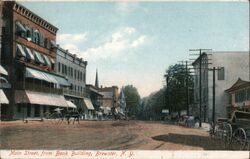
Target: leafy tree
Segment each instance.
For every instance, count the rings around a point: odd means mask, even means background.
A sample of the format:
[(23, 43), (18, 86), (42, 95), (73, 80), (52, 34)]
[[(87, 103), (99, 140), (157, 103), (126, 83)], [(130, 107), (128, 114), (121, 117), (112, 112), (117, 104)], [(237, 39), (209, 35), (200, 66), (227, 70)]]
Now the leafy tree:
[(165, 89), (162, 89), (158, 91), (151, 94), (147, 97), (143, 99), (144, 106), (143, 111), (142, 119), (151, 119), (156, 120), (161, 118), (162, 113), (162, 109), (164, 109), (166, 104), (165, 103), (165, 97), (164, 99), (165, 93)]
[(139, 108), (140, 104), (140, 96), (137, 90), (137, 88), (136, 88), (132, 85), (128, 85), (124, 87), (124, 92), (126, 99), (126, 111), (128, 112), (128, 116), (136, 116), (138, 113)]
[[(171, 112), (179, 112), (182, 110), (186, 110), (186, 104), (187, 96), (186, 94), (187, 82), (186, 78), (188, 78), (188, 87), (191, 88), (193, 87), (193, 79), (189, 72), (187, 77), (185, 70), (185, 66), (180, 64), (174, 64), (176, 65), (171, 65), (166, 71), (165, 77), (167, 82), (166, 90), (167, 102), (167, 107), (170, 111)], [(189, 103), (192, 102), (193, 98), (193, 90), (188, 89), (189, 93)]]

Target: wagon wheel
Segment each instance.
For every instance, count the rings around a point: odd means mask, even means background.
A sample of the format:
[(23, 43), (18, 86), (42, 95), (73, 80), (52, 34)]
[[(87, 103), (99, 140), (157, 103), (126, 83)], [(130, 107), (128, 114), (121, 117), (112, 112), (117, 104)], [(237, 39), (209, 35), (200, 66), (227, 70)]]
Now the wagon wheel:
[(232, 136), (232, 128), (231, 124), (227, 123), (226, 123), (224, 124), (223, 125), (223, 139), (222, 137), (224, 144), (225, 148), (227, 149), (229, 146), (231, 142)]
[(50, 120), (52, 124), (58, 124), (62, 121), (59, 115), (55, 113), (53, 113), (52, 115), (51, 113), (50, 119), (52, 120)]
[(220, 135), (219, 130), (219, 125), (216, 123), (214, 127), (214, 134), (215, 138), (219, 138), (219, 133)]
[(232, 141), (233, 143), (234, 149), (235, 147), (241, 149), (239, 150), (244, 150), (245, 147), (247, 143), (247, 138), (245, 130), (243, 128), (239, 128), (235, 130), (234, 133)]
[(209, 132), (210, 137), (213, 138), (215, 137), (215, 126), (213, 122), (211, 122)]

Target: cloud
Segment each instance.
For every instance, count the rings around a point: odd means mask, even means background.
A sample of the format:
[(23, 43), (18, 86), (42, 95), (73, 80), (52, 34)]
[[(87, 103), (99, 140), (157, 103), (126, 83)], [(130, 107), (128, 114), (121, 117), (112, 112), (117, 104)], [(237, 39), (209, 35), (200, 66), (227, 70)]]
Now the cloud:
[(132, 12), (138, 8), (138, 3), (136, 2), (132, 2), (125, 1), (121, 2), (117, 2), (116, 5), (116, 9), (119, 14), (123, 14), (125, 15)]
[(131, 47), (136, 47), (144, 43), (146, 38), (146, 36), (142, 35), (144, 36), (141, 36), (137, 39), (132, 42)]
[(87, 40), (87, 33), (82, 33), (78, 34), (58, 34), (57, 37), (57, 43), (63, 45), (70, 44), (74, 45), (72, 44), (76, 44), (84, 42)]
[[(106, 41), (96, 46), (97, 47), (88, 48), (85, 50), (81, 50), (81, 46), (87, 39), (87, 33), (75, 34), (59, 34), (57, 38), (57, 42), (62, 48), (67, 49), (72, 53), (77, 54), (78, 56), (88, 60), (96, 60), (101, 59), (112, 58), (117, 57), (134, 49), (145, 43), (146, 37), (145, 35), (137, 35), (139, 34), (135, 28), (131, 27), (123, 27), (113, 32), (112, 34), (105, 38), (107, 40)], [(90, 42), (92, 41), (87, 41)]]
[(138, 37), (136, 29), (132, 27), (124, 27), (117, 31), (112, 33), (110, 38), (108, 38), (108, 41), (103, 43), (98, 46), (94, 48), (90, 48), (81, 53), (81, 56), (84, 58), (90, 59), (92, 60), (109, 58), (114, 57), (116, 57), (123, 54), (124, 53), (129, 51), (130, 49), (135, 48), (141, 45), (145, 42), (146, 36), (144, 35)]

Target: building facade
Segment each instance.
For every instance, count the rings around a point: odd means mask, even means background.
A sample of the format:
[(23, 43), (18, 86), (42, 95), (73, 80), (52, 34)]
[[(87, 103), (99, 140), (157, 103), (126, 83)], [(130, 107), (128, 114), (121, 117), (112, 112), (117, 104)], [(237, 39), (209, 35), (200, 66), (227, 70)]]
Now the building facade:
[(94, 107), (90, 99), (90, 96), (87, 91), (86, 86), (86, 73), (87, 61), (85, 61), (81, 58), (79, 58), (74, 54), (69, 53), (69, 51), (64, 49), (58, 46), (57, 51), (57, 55), (56, 70), (57, 74), (64, 76), (65, 76), (70, 84), (70, 87), (66, 88), (63, 88), (63, 93), (66, 100), (73, 102), (77, 107), (77, 109), (81, 111), (85, 114), (85, 118), (93, 118), (94, 111)]
[(57, 107), (67, 107), (67, 104), (63, 96), (62, 88), (70, 86), (66, 79), (62, 76), (55, 74), (56, 53), (56, 34), (58, 29), (54, 26), (25, 7), (13, 1), (4, 1), (3, 4), (2, 14), (4, 26), (2, 28), (1, 63), (6, 69), (9, 75), (7, 80), (11, 83), (11, 89), (6, 94), (10, 102), (6, 110), (1, 113), (5, 115), (10, 119), (30, 118), (37, 117), (39, 118), (43, 117), (45, 113)]
[(119, 105), (118, 100), (119, 96), (118, 92), (118, 88), (117, 86), (114, 86), (110, 87), (106, 87), (102, 88), (102, 86), (99, 90), (99, 93), (103, 95), (102, 101), (102, 105), (105, 109), (106, 107), (111, 109), (113, 113), (114, 112), (120, 111), (119, 110)]
[(227, 94), (229, 98), (229, 102), (227, 107), (228, 111), (228, 115), (229, 117), (234, 110), (238, 110), (243, 111), (250, 112), (250, 82), (248, 81), (244, 81), (239, 78), (230, 88), (225, 91)]
[(88, 93), (92, 103), (96, 111), (99, 111), (102, 105), (103, 105), (102, 100), (103, 96), (100, 92), (99, 94), (99, 88), (96, 87), (92, 85), (88, 84), (87, 86), (86, 84), (87, 89), (87, 93)]
[[(203, 120), (208, 121), (212, 121), (212, 114), (213, 92), (213, 72), (209, 70), (214, 67), (218, 69), (215, 74), (215, 118), (222, 117), (227, 117), (228, 111), (226, 108), (228, 104), (228, 97), (225, 92), (226, 88), (227, 89), (239, 78), (246, 80), (249, 80), (249, 52), (240, 52), (214, 52), (204, 53), (199, 57), (192, 64), (195, 70), (194, 83), (194, 106), (196, 111), (193, 111), (192, 114), (199, 117), (199, 103), (200, 99), (199, 98), (200, 94), (199, 93), (201, 88), (201, 103), (202, 112), (201, 116)], [(200, 88), (200, 79), (201, 77), (201, 86)], [(200, 64), (200, 57), (201, 59), (201, 67)], [(200, 72), (200, 67), (201, 69), (201, 75)]]

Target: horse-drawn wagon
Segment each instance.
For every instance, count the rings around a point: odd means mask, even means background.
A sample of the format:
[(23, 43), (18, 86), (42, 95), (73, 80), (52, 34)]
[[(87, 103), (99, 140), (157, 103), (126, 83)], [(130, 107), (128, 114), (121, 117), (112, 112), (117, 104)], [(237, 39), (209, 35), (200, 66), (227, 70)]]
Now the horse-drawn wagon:
[(224, 143), (227, 149), (245, 150), (246, 148), (249, 149), (250, 139), (250, 112), (238, 111), (234, 111), (232, 114), (230, 119), (218, 119), (215, 125), (212, 126), (211, 133), (214, 136), (221, 139)]

